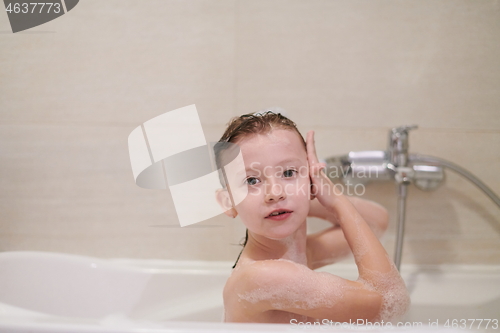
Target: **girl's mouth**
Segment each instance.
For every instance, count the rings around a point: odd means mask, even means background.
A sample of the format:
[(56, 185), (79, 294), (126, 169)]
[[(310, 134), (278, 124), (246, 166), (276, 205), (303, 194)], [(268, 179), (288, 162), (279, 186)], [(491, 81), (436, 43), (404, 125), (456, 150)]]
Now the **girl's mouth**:
[(292, 212), (293, 211), (287, 210), (276, 210), (272, 212), (265, 218), (269, 219), (276, 220), (283, 220), (289, 217)]

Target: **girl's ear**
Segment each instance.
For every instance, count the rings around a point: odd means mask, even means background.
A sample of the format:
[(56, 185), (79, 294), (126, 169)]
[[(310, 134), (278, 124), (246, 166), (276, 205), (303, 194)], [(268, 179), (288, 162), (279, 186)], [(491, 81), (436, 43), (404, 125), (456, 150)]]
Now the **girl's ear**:
[(238, 214), (235, 208), (233, 207), (229, 192), (225, 189), (218, 189), (216, 193), (216, 199), (219, 204), (224, 211), (225, 214), (230, 217), (235, 218)]

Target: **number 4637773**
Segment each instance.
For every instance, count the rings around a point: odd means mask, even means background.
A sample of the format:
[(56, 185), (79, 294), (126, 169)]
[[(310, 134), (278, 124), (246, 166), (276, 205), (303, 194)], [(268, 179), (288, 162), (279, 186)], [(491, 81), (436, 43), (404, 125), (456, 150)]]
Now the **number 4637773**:
[(444, 327), (450, 328), (471, 329), (499, 329), (499, 319), (449, 319), (445, 321)]
[(51, 11), (56, 14), (61, 12), (61, 4), (59, 3), (9, 3), (5, 10), (9, 13), (13, 13), (32, 14), (51, 13)]

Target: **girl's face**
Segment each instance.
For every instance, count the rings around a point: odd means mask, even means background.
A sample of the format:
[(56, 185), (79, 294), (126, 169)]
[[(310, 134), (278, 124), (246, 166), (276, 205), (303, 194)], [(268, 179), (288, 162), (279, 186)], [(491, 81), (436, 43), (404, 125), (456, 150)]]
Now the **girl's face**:
[(246, 137), (237, 142), (242, 152), (246, 171), (246, 179), (242, 180), (248, 185), (248, 195), (236, 208), (238, 214), (248, 229), (254, 233), (272, 239), (281, 239), (290, 235), (298, 229), (300, 225), (304, 223), (309, 211), (310, 191), (310, 178), (306, 150), (302, 141), (294, 131), (283, 129), (275, 129), (266, 134), (257, 134)]

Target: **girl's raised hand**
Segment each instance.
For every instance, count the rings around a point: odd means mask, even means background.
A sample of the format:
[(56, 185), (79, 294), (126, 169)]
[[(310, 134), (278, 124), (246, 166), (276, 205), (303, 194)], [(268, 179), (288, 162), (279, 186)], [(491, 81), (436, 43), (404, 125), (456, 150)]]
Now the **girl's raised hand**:
[(326, 163), (320, 163), (317, 157), (314, 138), (314, 131), (308, 131), (306, 139), (306, 145), (309, 168), (309, 172), (312, 184), (311, 189), (312, 196), (315, 196), (323, 206), (328, 209), (334, 208), (335, 201), (341, 193), (337, 190), (335, 186), (323, 171), (326, 167)]

